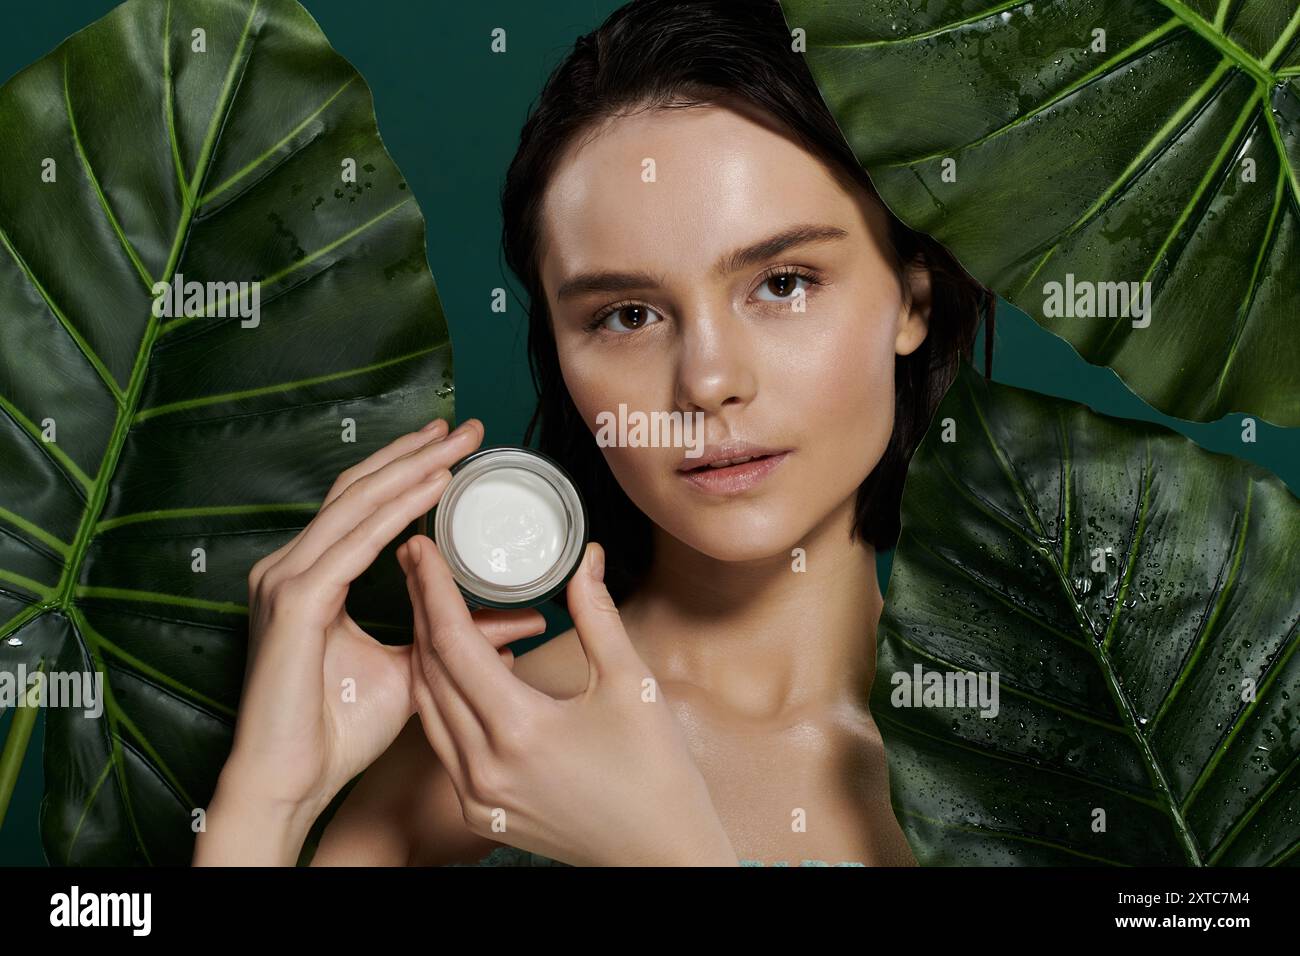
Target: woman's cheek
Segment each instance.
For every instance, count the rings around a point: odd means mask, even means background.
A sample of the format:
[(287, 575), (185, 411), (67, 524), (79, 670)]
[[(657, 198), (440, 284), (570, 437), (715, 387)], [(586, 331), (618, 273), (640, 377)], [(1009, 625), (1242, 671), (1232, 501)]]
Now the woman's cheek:
[(806, 354), (812, 361), (797, 378), (806, 385), (805, 399), (815, 411), (817, 427), (809, 431), (820, 436), (816, 453), (819, 468), (838, 478), (825, 484), (829, 494), (835, 495), (850, 491), (874, 469), (887, 446), (894, 424), (895, 357), (891, 324), (884, 317), (864, 321), (859, 311), (855, 320), (828, 324), (834, 330), (828, 342), (818, 341), (817, 355)]
[(655, 523), (664, 526), (665, 512), (671, 509), (660, 501), (668, 489), (662, 486), (677, 463), (657, 460), (667, 453), (671, 453), (671, 449), (615, 447), (608, 447), (601, 449), (619, 486), (634, 504)]
[(567, 359), (562, 349), (560, 363), (562, 376), (566, 388), (579, 414), (588, 428), (594, 435), (598, 428), (598, 417), (603, 410), (617, 410), (618, 402), (627, 400), (618, 396), (619, 382), (618, 376), (611, 373), (607, 365), (587, 360), (582, 356)]
[[(593, 437), (599, 435), (601, 413), (611, 414), (616, 422), (620, 403), (630, 410), (654, 411), (656, 406), (643, 407), (646, 395), (654, 394), (649, 382), (641, 382), (634, 369), (607, 361), (589, 364), (573, 359), (566, 364), (562, 359), (561, 370), (566, 386), (578, 412)], [(641, 506), (648, 496), (641, 489), (657, 471), (666, 466), (659, 459), (673, 450), (658, 448), (625, 447), (617, 443), (599, 448), (619, 484), (634, 502)], [(675, 460), (667, 467), (675, 467)]]

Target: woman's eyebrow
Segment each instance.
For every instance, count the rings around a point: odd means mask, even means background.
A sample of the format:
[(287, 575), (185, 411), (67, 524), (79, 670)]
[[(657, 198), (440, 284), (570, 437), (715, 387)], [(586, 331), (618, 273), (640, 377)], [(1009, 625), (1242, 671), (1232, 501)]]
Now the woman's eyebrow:
[(714, 265), (714, 272), (722, 277), (775, 256), (792, 247), (817, 242), (840, 240), (848, 237), (849, 233), (843, 228), (819, 224), (800, 224), (788, 228), (724, 256)]
[[(777, 255), (790, 248), (808, 243), (839, 240), (849, 237), (848, 231), (839, 227), (817, 224), (800, 224), (786, 229), (723, 256), (714, 266), (715, 273), (724, 276)], [(655, 287), (664, 284), (664, 279), (643, 271), (595, 271), (577, 275), (565, 282), (557, 291), (557, 301), (586, 294), (618, 292), (639, 288)]]
[(662, 285), (664, 280), (642, 271), (598, 271), (580, 274), (565, 282), (557, 291), (557, 301), (562, 301), (567, 298), (594, 293), (607, 293)]

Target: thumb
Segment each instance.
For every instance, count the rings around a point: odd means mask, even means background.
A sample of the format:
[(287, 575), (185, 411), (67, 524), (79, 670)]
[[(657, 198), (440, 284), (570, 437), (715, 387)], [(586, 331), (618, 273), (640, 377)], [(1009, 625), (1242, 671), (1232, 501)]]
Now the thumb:
[(569, 583), (567, 589), (567, 603), (576, 631), (594, 677), (609, 673), (624, 660), (631, 647), (618, 610), (604, 583), (604, 550), (599, 544), (589, 542), (582, 564)]

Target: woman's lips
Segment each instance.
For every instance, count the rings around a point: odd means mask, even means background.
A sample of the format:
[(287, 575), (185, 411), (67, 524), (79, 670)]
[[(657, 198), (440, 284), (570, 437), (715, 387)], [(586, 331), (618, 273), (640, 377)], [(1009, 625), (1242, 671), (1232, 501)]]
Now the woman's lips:
[[(722, 467), (706, 466), (677, 472), (680, 476), (700, 490), (710, 494), (727, 495), (746, 491), (758, 485), (786, 458), (788, 451), (750, 457), (748, 461), (731, 464), (714, 463)], [(742, 454), (732, 456), (728, 461), (748, 457)]]

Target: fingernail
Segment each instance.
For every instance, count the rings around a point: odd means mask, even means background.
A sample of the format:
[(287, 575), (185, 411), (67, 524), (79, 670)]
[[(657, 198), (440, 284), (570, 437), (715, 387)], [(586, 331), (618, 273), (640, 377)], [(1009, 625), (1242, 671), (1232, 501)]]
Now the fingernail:
[(418, 565), (420, 561), (420, 549), (412, 539), (409, 553), (411, 562), (413, 566)]
[(604, 558), (602, 549), (598, 547), (592, 547), (589, 559), (589, 566), (588, 570), (590, 575), (593, 580), (599, 582), (603, 581), (604, 562)]
[(435, 419), (428, 423), (419, 430), (422, 433), (428, 433), (438, 431), (440, 426), (446, 429), (446, 422), (442, 419)]

